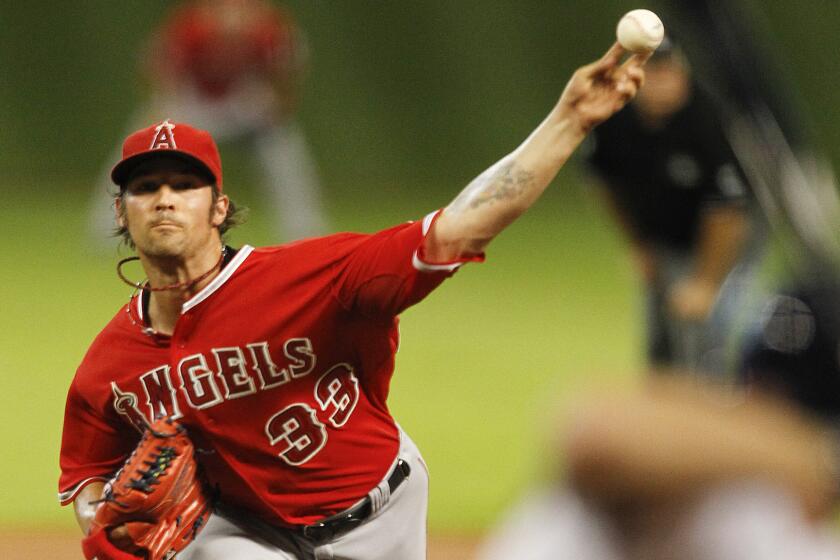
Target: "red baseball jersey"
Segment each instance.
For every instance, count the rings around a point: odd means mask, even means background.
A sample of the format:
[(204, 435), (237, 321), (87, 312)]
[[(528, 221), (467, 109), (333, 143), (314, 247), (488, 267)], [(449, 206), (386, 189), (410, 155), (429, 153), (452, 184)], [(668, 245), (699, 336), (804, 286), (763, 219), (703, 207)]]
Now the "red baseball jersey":
[(165, 413), (181, 419), (201, 453), (197, 455), (212, 485), (219, 485), (223, 502), (247, 509), (276, 525), (307, 524), (351, 506), (379, 483), (397, 456), (400, 433), (386, 405), (398, 342), (397, 314), (427, 295), (466, 260), (480, 260), (482, 256), (441, 264), (427, 264), (422, 257), (422, 241), (436, 214), (420, 222), (411, 222), (370, 235), (345, 233), (268, 248), (242, 247), (211, 283), (183, 305), (182, 314), (171, 337), (154, 334), (145, 326), (143, 296), (133, 297), (96, 338), (75, 375), (68, 394), (61, 451), (60, 500), (66, 505), (88, 481), (109, 479), (136, 446), (143, 421)]
[(209, 97), (223, 97), (243, 78), (249, 76), (272, 80), (287, 78), (301, 59), (298, 31), (289, 14), (262, 0), (222, 0), (215, 2), (193, 2), (177, 8), (163, 24), (160, 32), (155, 35), (151, 48), (153, 68), (172, 79), (190, 81), (203, 93)]

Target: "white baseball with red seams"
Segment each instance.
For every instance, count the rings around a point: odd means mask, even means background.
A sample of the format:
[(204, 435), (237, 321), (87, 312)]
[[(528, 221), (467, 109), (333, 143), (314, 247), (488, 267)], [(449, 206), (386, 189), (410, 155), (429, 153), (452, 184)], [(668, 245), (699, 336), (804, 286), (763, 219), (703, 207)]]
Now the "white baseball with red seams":
[(625, 14), (620, 20), (617, 26), (616, 33), (617, 39), (624, 49), (636, 53), (641, 53), (655, 50), (661, 43), (664, 37), (664, 26), (660, 18), (652, 11), (645, 9), (636, 9)]

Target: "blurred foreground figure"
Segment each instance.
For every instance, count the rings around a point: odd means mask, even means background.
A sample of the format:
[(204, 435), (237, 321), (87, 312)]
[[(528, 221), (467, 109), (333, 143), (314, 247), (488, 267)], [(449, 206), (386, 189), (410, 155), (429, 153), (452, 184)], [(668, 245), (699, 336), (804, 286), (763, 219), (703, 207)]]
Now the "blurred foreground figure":
[[(167, 117), (174, 122), (189, 122), (212, 133), (218, 142), (241, 147), (256, 163), (263, 194), (274, 213), (271, 220), (279, 239), (291, 240), (326, 233), (327, 225), (321, 203), (320, 187), (313, 161), (295, 116), (307, 61), (306, 46), (302, 34), (289, 14), (262, 0), (195, 0), (177, 6), (150, 37), (143, 64), (152, 91), (148, 104), (138, 109), (130, 120), (130, 131)], [(97, 247), (106, 244), (114, 229), (113, 206), (108, 183), (103, 180), (97, 187), (92, 202), (89, 230)], [(119, 146), (109, 161), (119, 158)]]
[(695, 83), (683, 53), (668, 37), (649, 61), (647, 82), (632, 103), (610, 120), (594, 130), (588, 163), (603, 183), (606, 201), (627, 236), (647, 292), (648, 361), (654, 366), (721, 371), (720, 356), (726, 318), (725, 313), (711, 314), (724, 281), (743, 254), (750, 228), (749, 199), (745, 180), (728, 143), (719, 112), (710, 97)]
[(561, 450), (568, 462), (567, 482), (528, 497), (504, 522), (485, 544), (480, 560), (520, 559), (525, 560), (824, 560), (840, 558), (840, 539), (827, 528), (840, 488), (840, 439), (831, 424), (773, 396), (751, 393), (738, 403), (730, 392), (676, 378), (651, 378), (643, 389), (601, 395), (582, 402), (572, 414)]

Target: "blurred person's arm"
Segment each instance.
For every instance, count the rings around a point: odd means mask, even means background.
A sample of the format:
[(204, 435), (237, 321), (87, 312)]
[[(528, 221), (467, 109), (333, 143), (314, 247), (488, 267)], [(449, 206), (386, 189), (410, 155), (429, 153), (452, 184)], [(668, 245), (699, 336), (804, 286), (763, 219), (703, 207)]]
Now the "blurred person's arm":
[(796, 498), (810, 517), (818, 518), (829, 513), (837, 495), (838, 456), (836, 434), (785, 402), (753, 394), (739, 404), (732, 404), (733, 395), (718, 388), (700, 386), (685, 379), (651, 379), (644, 390), (620, 395), (614, 394), (593, 399), (577, 408), (571, 419), (565, 449), (572, 481), (582, 493), (607, 507), (628, 507), (639, 508), (681, 503), (721, 483), (750, 479), (776, 484)]
[(673, 312), (680, 318), (692, 320), (705, 320), (711, 310), (722, 284), (731, 270), (738, 261), (750, 229), (749, 219), (746, 210), (740, 206), (727, 206), (723, 205), (708, 209), (702, 214), (697, 248), (693, 257), (693, 266), (691, 275), (675, 284), (669, 294), (669, 303)]
[(480, 254), (492, 239), (523, 213), (537, 200), (590, 130), (620, 109), (634, 96), (644, 77), (642, 67), (647, 57), (634, 55), (621, 65), (623, 50), (617, 43), (599, 60), (577, 70), (567, 85), (559, 101), (545, 119), (519, 147), (476, 178), (445, 208), (430, 231), (424, 246), (425, 257), (432, 262), (446, 262), (462, 256)]

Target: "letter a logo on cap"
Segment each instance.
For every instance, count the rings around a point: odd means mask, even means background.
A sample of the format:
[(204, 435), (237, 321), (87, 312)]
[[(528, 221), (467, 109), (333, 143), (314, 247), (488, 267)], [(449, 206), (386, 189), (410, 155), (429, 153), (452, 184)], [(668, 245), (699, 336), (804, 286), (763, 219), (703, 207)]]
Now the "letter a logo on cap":
[(174, 130), (175, 126), (167, 119), (155, 128), (155, 133), (150, 146), (151, 150), (160, 149), (177, 149), (174, 134)]

